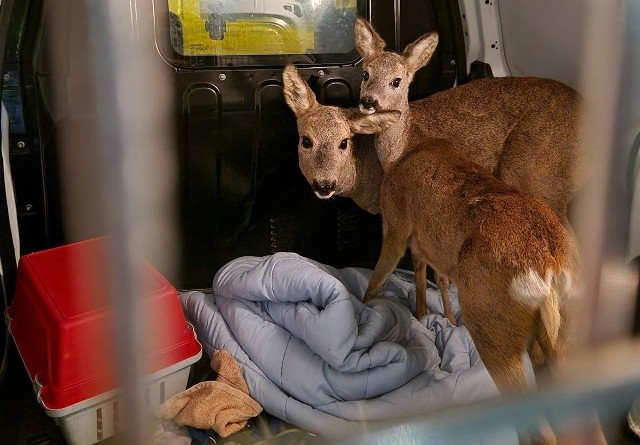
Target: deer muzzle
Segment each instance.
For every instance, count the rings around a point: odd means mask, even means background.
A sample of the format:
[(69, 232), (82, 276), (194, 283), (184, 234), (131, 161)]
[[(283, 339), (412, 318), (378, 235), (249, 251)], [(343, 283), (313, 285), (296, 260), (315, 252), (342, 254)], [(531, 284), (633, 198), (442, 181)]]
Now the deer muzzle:
[(331, 181), (323, 180), (319, 181), (314, 179), (312, 185), (312, 187), (316, 195), (321, 199), (327, 199), (331, 197), (335, 193), (336, 185), (336, 181)]
[(359, 102), (359, 107), (360, 111), (364, 114), (374, 114), (378, 106), (378, 101), (370, 96), (363, 96)]

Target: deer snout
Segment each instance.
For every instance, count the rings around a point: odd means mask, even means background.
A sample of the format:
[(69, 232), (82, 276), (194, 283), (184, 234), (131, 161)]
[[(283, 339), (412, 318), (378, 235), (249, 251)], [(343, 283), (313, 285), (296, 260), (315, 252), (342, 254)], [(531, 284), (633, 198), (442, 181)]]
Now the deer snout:
[(359, 108), (362, 113), (367, 114), (374, 114), (378, 106), (378, 101), (370, 96), (363, 96), (359, 102)]
[(331, 197), (335, 192), (336, 185), (336, 181), (332, 181), (332, 182), (325, 180), (318, 181), (314, 179), (312, 185), (313, 190), (318, 197), (322, 199), (327, 199)]

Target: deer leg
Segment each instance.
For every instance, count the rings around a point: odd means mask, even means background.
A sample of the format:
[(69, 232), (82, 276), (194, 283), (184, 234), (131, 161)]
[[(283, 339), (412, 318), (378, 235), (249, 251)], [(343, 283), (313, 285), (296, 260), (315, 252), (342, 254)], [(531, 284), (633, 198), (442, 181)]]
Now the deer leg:
[(457, 322), (454, 315), (451, 304), (449, 288), (450, 286), (450, 282), (448, 278), (443, 276), (436, 272), (436, 283), (440, 292), (443, 305), (444, 316), (450, 321), (453, 326), (457, 326)]
[[(478, 319), (477, 315), (471, 315), (470, 311), (465, 311), (465, 324), (473, 339), (475, 345), (486, 368), (499, 390), (503, 394), (514, 394), (526, 392), (530, 386), (522, 356), (527, 342), (519, 340), (525, 338), (519, 333), (513, 336), (511, 332), (503, 326), (497, 323), (492, 327), (492, 322), (483, 318)], [(556, 445), (556, 437), (545, 419), (541, 418), (536, 431), (518, 431), (520, 445)], [(492, 332), (493, 338), (487, 339), (488, 332)], [(482, 323), (482, 328), (476, 325)], [(488, 322), (491, 327), (486, 326)], [(494, 334), (499, 332), (503, 334)]]
[(416, 288), (416, 318), (420, 319), (422, 317), (427, 315), (428, 311), (426, 303), (426, 274), (427, 262), (419, 258), (412, 253), (412, 259), (414, 267)]
[(406, 239), (393, 230), (385, 230), (382, 244), (381, 253), (367, 287), (363, 301), (367, 302), (379, 294), (388, 275), (391, 274), (404, 254), (407, 244)]
[(465, 314), (470, 313), (465, 319), (465, 324), (471, 336), (484, 364), (500, 392), (504, 394), (525, 392), (530, 387), (522, 357), (522, 353), (525, 349), (525, 342), (519, 340), (520, 335), (512, 336), (507, 327), (498, 324), (472, 313), (466, 310)]
[[(536, 324), (536, 311), (524, 305), (513, 304), (506, 288), (502, 290), (490, 276), (495, 274), (494, 269), (489, 270), (474, 258), (467, 258), (459, 262), (458, 297), (465, 319), (465, 324), (486, 368), (501, 394), (507, 395), (524, 393), (530, 389), (523, 355), (534, 332)], [(552, 445), (556, 444), (555, 436), (544, 418), (541, 418), (535, 431), (519, 431), (520, 444), (537, 444)]]
[[(566, 354), (566, 349), (570, 340), (568, 334), (568, 311), (561, 309), (561, 316), (562, 324), (560, 330), (558, 341), (555, 343), (551, 342), (541, 324), (541, 320), (538, 320), (538, 328), (536, 332), (537, 343), (541, 353), (545, 357), (552, 375), (558, 366), (561, 366)], [(579, 429), (579, 431), (569, 431), (558, 435), (559, 439), (558, 442), (564, 445), (574, 445), (585, 443), (585, 438), (589, 443), (606, 445), (607, 441), (604, 435), (598, 416), (594, 414), (586, 417), (584, 423)]]

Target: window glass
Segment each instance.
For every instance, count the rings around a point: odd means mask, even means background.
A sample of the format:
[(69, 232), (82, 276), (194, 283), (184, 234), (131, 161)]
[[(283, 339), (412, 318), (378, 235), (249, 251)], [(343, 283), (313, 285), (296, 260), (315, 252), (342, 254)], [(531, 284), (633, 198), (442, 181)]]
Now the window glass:
[(269, 61), (285, 61), (287, 55), (309, 56), (295, 59), (299, 62), (328, 62), (341, 63), (354, 60), (353, 26), (356, 15), (364, 13), (364, 7), (358, 8), (358, 0), (168, 0), (169, 14), (169, 34), (172, 53), (183, 62), (196, 56), (202, 65), (202, 57), (216, 57), (204, 65), (246, 65)]

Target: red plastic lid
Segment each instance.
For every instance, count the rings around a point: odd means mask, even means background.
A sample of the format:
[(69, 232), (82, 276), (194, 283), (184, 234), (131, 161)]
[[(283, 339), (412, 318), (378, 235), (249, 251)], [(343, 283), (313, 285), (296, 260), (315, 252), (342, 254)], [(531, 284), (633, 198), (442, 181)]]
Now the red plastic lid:
[[(113, 317), (110, 305), (109, 279), (104, 238), (98, 238), (24, 256), (20, 259), (15, 297), (8, 311), (11, 332), (32, 380), (36, 380), (42, 385), (41, 400), (48, 409), (60, 409), (118, 388), (115, 366)], [(147, 373), (151, 374), (200, 354), (201, 347), (184, 317), (175, 288), (154, 268), (147, 264), (144, 268), (144, 291), (140, 298), (145, 332), (150, 333), (147, 337)]]

